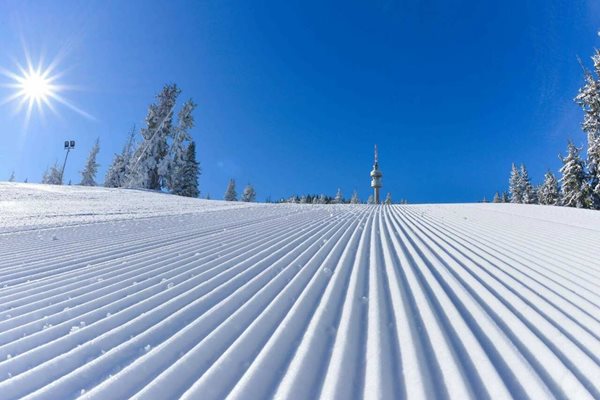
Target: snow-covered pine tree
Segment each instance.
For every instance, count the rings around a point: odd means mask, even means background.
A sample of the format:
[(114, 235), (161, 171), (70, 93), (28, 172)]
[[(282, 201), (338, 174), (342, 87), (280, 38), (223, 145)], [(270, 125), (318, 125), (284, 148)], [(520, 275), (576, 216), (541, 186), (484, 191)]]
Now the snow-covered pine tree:
[(307, 204), (308, 202), (308, 197), (306, 195), (302, 195), (300, 198), (300, 204)]
[(384, 201), (384, 204), (389, 205), (393, 204), (392, 203), (392, 199), (391, 194), (392, 193), (388, 192)]
[(547, 171), (544, 180), (543, 184), (539, 187), (538, 194), (539, 200), (539, 204), (548, 205), (559, 205), (560, 199), (559, 189), (559, 185), (558, 181), (554, 175), (551, 171)]
[(324, 194), (320, 194), (318, 197), (318, 204), (326, 204), (328, 203), (327, 200), (326, 196)]
[(113, 160), (110, 165), (106, 173), (104, 181), (104, 186), (114, 188), (121, 187), (126, 165), (121, 154), (115, 154)]
[(356, 190), (354, 190), (351, 197), (350, 202), (352, 204), (359, 204), (360, 202), (360, 198), (359, 200), (358, 194)]
[(106, 173), (104, 185), (106, 187), (121, 187), (126, 186), (128, 179), (128, 167), (130, 166), (130, 162), (135, 146), (135, 137), (136, 131), (134, 124), (127, 141), (121, 153), (122, 154), (115, 154), (113, 160)]
[(370, 195), (367, 200), (367, 204), (375, 204), (374, 198), (373, 195)]
[(96, 175), (99, 165), (96, 161), (96, 158), (99, 151), (99, 139), (98, 137), (88, 156), (85, 167), (81, 172), (82, 178), (80, 185), (85, 186), (96, 186), (96, 180), (95, 182)]
[(256, 200), (256, 194), (255, 190), (251, 184), (247, 184), (242, 195), (241, 201), (246, 202), (255, 202)]
[(510, 199), (509, 194), (505, 191), (503, 191), (501, 197), (502, 203), (509, 203), (510, 201)]
[(531, 183), (530, 179), (528, 175), (528, 172), (524, 164), (521, 164), (520, 171), (520, 180), (522, 191), (522, 203), (527, 204), (537, 204), (538, 200), (537, 198), (537, 194), (536, 190)]
[(584, 120), (582, 124), (583, 131), (587, 134), (587, 163), (588, 173), (587, 177), (590, 190), (590, 198), (591, 208), (600, 209), (600, 81), (598, 78), (600, 75), (600, 50), (596, 50), (592, 58), (595, 76), (591, 71), (584, 69), (584, 77), (585, 83), (574, 100), (580, 105), (584, 112)]
[(510, 202), (513, 203), (523, 203), (523, 194), (521, 176), (519, 171), (514, 163), (512, 165), (511, 172), (509, 180), (509, 184)]
[(184, 143), (192, 140), (189, 132), (194, 126), (193, 112), (196, 106), (190, 98), (183, 106), (178, 115), (178, 122), (177, 127), (173, 129), (172, 136), (172, 141), (168, 155), (159, 163), (159, 172), (165, 179), (165, 185), (172, 193), (177, 194), (182, 184), (181, 182), (184, 178), (182, 174), (187, 162), (186, 157), (187, 147)]
[(501, 203), (502, 201), (502, 200), (499, 193), (497, 191), (494, 195), (493, 199), (493, 203)]
[(159, 172), (159, 166), (164, 166), (164, 160), (168, 155), (169, 151), (168, 138), (173, 136), (173, 119), (174, 109), (180, 90), (175, 84), (165, 85), (161, 91), (156, 97), (156, 103), (150, 105), (146, 118), (146, 126), (140, 132), (143, 140), (137, 148), (129, 164), (129, 170), (127, 186), (157, 190), (161, 190), (166, 182), (166, 178), (164, 168)]
[(586, 181), (584, 161), (580, 158), (579, 153), (581, 149), (577, 147), (569, 140), (566, 158), (561, 157), (563, 164), (560, 170), (562, 176), (560, 180), (561, 184), (562, 201), (562, 205), (570, 207), (585, 208), (589, 208), (589, 189), (588, 182)]
[(312, 197), (312, 199), (311, 203), (314, 204), (319, 204), (319, 200), (318, 195), (317, 197), (316, 195)]
[(59, 167), (57, 162), (55, 162), (53, 166), (48, 167), (44, 174), (42, 179), (42, 183), (46, 184), (61, 185), (62, 183), (61, 178), (61, 171)]
[(178, 177), (173, 182), (177, 185), (173, 188), (172, 193), (177, 195), (196, 198), (200, 195), (198, 186), (199, 166), (196, 157), (195, 142), (191, 141), (187, 147), (183, 159), (183, 164), (177, 170)]
[(11, 173), (11, 174), (9, 178), (8, 182), (15, 182), (15, 174), (14, 169)]
[(525, 202), (526, 200), (526, 204), (539, 204), (538, 191), (538, 187), (530, 184), (530, 191), (527, 192), (524, 196)]
[(344, 203), (343, 195), (341, 190), (342, 189), (338, 188), (336, 194), (336, 195), (333, 202), (336, 204), (340, 204)]
[(600, 210), (600, 132), (596, 135), (588, 138), (588, 147), (587, 151), (588, 167), (588, 173), (590, 193), (591, 208)]
[(234, 179), (230, 179), (225, 193), (224, 196), (224, 200), (227, 201), (237, 201), (237, 194), (235, 186), (235, 181)]

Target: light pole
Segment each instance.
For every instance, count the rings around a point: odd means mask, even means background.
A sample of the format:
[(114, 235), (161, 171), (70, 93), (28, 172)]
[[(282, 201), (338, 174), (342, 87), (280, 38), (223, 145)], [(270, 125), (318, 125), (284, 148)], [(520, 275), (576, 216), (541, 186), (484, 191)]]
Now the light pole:
[(68, 140), (64, 141), (64, 148), (66, 151), (65, 159), (62, 168), (60, 178), (60, 183), (62, 186), (63, 182), (63, 177), (67, 159), (69, 153), (71, 149), (74, 149), (75, 145), (75, 141), (73, 140)]

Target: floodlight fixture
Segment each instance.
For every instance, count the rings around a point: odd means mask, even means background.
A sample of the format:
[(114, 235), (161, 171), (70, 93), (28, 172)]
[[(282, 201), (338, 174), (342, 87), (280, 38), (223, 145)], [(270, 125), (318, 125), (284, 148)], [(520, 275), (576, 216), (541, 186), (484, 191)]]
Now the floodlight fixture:
[(65, 140), (64, 143), (64, 148), (66, 151), (66, 153), (60, 176), (60, 183), (62, 186), (63, 182), (63, 177), (66, 164), (69, 152), (73, 149), (75, 148), (75, 141), (73, 140)]

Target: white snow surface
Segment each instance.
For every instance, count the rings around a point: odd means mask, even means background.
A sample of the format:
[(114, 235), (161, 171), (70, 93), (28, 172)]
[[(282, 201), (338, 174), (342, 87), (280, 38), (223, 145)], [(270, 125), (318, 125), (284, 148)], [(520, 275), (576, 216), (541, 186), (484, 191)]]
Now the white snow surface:
[(0, 399), (126, 399), (266, 399), (374, 399), (499, 399), (600, 399), (600, 212), (544, 206), (484, 204), (375, 206), (359, 205), (288, 205), (231, 203), (193, 199), (134, 190), (0, 183)]

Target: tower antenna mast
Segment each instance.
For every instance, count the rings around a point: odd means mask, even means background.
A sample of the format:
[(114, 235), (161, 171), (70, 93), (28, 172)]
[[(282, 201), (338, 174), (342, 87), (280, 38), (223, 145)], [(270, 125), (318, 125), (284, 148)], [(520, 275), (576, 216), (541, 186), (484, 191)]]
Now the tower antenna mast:
[(374, 191), (374, 200), (375, 204), (380, 204), (380, 190), (382, 186), (382, 179), (383, 173), (379, 170), (378, 161), (378, 153), (377, 146), (375, 143), (374, 150), (374, 163), (373, 168), (370, 174), (371, 180), (371, 186)]

